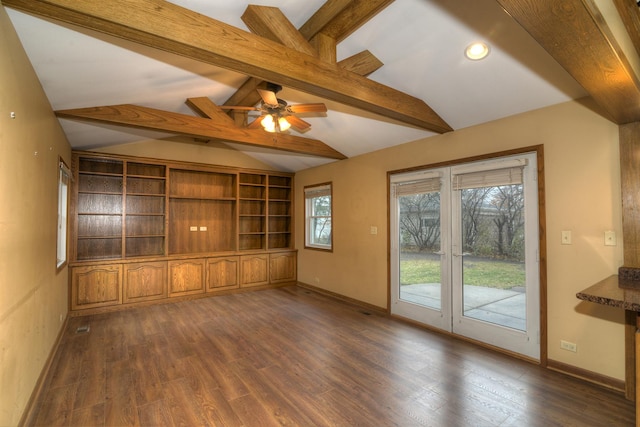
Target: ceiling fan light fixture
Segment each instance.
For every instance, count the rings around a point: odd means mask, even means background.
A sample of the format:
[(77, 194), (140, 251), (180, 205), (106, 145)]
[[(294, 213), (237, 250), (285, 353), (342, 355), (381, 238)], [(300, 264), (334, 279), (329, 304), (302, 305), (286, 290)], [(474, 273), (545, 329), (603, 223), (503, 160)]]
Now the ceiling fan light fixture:
[(288, 130), (291, 126), (291, 125), (284, 117), (281, 117), (278, 119), (278, 123), (280, 131), (284, 131)]
[(262, 120), (260, 123), (267, 132), (275, 132), (275, 122), (272, 115), (266, 115)]
[(483, 42), (476, 42), (469, 45), (465, 50), (465, 55), (468, 59), (476, 61), (483, 59), (489, 54), (490, 50), (489, 46)]
[(260, 123), (266, 131), (271, 133), (288, 130), (292, 125), (283, 117), (279, 117), (269, 114), (264, 117)]

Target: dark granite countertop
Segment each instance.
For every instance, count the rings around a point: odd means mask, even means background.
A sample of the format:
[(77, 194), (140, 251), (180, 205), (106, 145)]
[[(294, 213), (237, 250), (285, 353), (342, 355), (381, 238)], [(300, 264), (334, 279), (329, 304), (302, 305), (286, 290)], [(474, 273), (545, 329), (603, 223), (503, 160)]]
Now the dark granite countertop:
[(582, 300), (610, 306), (617, 307), (636, 312), (640, 312), (640, 289), (621, 288), (619, 285), (618, 275), (613, 275), (577, 293), (576, 297)]

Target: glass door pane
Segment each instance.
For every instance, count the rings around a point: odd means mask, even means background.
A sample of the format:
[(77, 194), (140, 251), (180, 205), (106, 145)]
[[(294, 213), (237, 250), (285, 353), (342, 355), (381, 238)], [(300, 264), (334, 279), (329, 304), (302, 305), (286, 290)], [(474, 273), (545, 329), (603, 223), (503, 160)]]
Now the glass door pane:
[(539, 230), (536, 173), (536, 153), (529, 153), (478, 162), (467, 163), (441, 168), (395, 175), (390, 178), (390, 287), (390, 309), (393, 314), (536, 359), (540, 357), (539, 333), (540, 318), (539, 263), (538, 256)]
[(439, 310), (442, 308), (441, 291), (442, 274), (441, 259), (440, 192), (432, 192), (398, 196), (399, 218), (399, 224), (398, 242), (400, 262), (399, 283), (399, 298), (404, 301)]
[(497, 325), (526, 332), (526, 293), (524, 203), (523, 184), (515, 184), (466, 189), (461, 191), (462, 280), (463, 316)]

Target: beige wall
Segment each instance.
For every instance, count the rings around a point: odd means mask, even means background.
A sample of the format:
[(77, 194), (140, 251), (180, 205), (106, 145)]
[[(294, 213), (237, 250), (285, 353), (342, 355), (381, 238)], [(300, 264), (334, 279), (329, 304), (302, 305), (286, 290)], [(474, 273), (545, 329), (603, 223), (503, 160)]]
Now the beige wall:
[[(22, 48), (4, 8), (0, 7), (0, 426), (16, 425), (21, 417), (39, 376), (55, 342), (68, 311), (67, 268), (56, 273), (57, 185), (58, 157), (62, 156), (70, 164), (70, 148), (35, 74)], [(15, 120), (9, 117), (11, 111), (16, 113)]]
[[(302, 282), (381, 307), (387, 308), (387, 191), (386, 172), (406, 168), (535, 145), (543, 144), (545, 157), (548, 276), (548, 342), (550, 359), (619, 379), (624, 379), (624, 348), (623, 311), (581, 302), (575, 298), (576, 292), (616, 272), (622, 263), (621, 208), (617, 126), (588, 109), (589, 101), (581, 100), (540, 110), (406, 144), (296, 173), (296, 200), (303, 200), (303, 186), (333, 181), (334, 234), (334, 252), (328, 253), (304, 249), (304, 203), (296, 203), (296, 246), (299, 250), (298, 280)], [(618, 246), (604, 247), (604, 230), (616, 230)], [(573, 231), (573, 245), (560, 245), (561, 230)], [(560, 339), (577, 343), (577, 354), (560, 349)], [(371, 225), (378, 227), (378, 235), (370, 235)]]

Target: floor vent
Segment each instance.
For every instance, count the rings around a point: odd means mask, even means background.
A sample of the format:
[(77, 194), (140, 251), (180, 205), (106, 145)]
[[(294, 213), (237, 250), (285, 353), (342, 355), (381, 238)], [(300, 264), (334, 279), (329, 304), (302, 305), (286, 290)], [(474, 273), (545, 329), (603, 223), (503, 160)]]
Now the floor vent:
[(88, 325), (81, 325), (83, 326), (79, 326), (76, 330), (76, 334), (87, 333), (89, 332), (90, 328), (90, 326)]
[(371, 314), (370, 312), (362, 311), (360, 311), (360, 313), (366, 315), (366, 316), (370, 316)]

